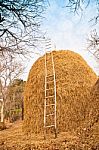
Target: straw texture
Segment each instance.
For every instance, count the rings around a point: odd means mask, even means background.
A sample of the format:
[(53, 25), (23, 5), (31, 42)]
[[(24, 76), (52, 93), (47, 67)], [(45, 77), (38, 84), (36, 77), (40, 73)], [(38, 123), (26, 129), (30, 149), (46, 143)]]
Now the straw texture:
[[(67, 50), (62, 50), (58, 51), (53, 51), (54, 60), (55, 66), (56, 77), (57, 97), (57, 132), (70, 131), (74, 131), (79, 127), (86, 117), (86, 116), (88, 112), (89, 104), (88, 106), (89, 102), (90, 91), (97, 79), (96, 75), (80, 55), (74, 52)], [(44, 108), (44, 88), (45, 82), (44, 84), (45, 70), (44, 65), (45, 61), (45, 57), (44, 56), (40, 58), (33, 64), (33, 65), (30, 71), (26, 85), (24, 95), (24, 119), (23, 130), (26, 132), (32, 131), (34, 133), (41, 133), (43, 132)], [(50, 56), (50, 54), (47, 54), (48, 75), (52, 73), (52, 66)], [(51, 117), (48, 121), (50, 125)], [(50, 133), (52, 131), (48, 129)], [(49, 85), (50, 87), (53, 85)], [(51, 101), (50, 99), (49, 104)], [(52, 94), (54, 93), (49, 93)]]

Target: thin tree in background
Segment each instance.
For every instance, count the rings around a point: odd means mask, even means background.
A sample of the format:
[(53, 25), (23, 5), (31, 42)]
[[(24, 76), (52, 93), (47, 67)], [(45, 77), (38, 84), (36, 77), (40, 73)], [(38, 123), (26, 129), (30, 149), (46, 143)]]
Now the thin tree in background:
[(14, 79), (12, 83), (8, 85), (7, 90), (7, 94), (6, 107), (6, 111), (5, 115), (6, 113), (6, 118), (9, 118), (10, 121), (16, 121), (18, 119), (22, 118), (22, 119), (24, 118), (24, 114), (23, 101), (23, 94), (25, 85), (25, 81), (24, 81), (21, 79)]
[(2, 88), (2, 84), (0, 79), (0, 122), (4, 122), (4, 105), (3, 101)]
[(6, 110), (5, 103), (6, 105), (7, 97), (7, 91), (8, 85), (12, 83), (13, 81), (14, 80), (20, 76), (23, 72), (24, 68), (22, 64), (21, 63), (16, 61), (16, 60), (12, 58), (13, 57), (8, 55), (8, 58), (4, 59), (2, 56), (2, 61), (0, 63), (0, 79), (2, 86), (1, 92), (2, 94), (3, 101), (4, 107), (4, 111)]

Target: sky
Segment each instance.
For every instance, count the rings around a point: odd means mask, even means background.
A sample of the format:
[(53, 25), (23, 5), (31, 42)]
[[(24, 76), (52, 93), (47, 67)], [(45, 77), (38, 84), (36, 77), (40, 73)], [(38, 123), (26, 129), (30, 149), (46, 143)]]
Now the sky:
[[(46, 36), (50, 38), (52, 42), (53, 47), (55, 46), (57, 50), (71, 50), (76, 52), (80, 54), (87, 62), (96, 73), (98, 76), (99, 74), (99, 72), (98, 65), (95, 59), (87, 50), (87, 39), (90, 33), (93, 29), (97, 29), (97, 30), (99, 34), (99, 23), (95, 25), (94, 22), (95, 21), (89, 21), (97, 14), (97, 10), (96, 6), (95, 1), (92, 0), (89, 6), (82, 12), (79, 11), (77, 15), (77, 13), (75, 14), (71, 12), (69, 8), (65, 7), (66, 5), (67, 0), (49, 0), (49, 4), (50, 3), (46, 10), (44, 14), (44, 18), (41, 25), (41, 30), (44, 32), (46, 32)], [(28, 63), (26, 71), (24, 78), (27, 79), (29, 71), (34, 62), (41, 56), (44, 54), (44, 50), (41, 52), (40, 50), (39, 54), (41, 55), (38, 55), (34, 54), (34, 58), (30, 59), (30, 60)]]

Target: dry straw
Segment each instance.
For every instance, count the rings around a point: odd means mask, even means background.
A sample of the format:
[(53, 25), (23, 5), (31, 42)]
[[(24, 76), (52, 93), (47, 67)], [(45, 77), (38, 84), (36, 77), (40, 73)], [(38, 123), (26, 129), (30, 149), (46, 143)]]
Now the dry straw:
[(93, 87), (92, 87), (91, 91), (90, 95), (91, 93), (90, 97), (89, 110), (90, 110), (89, 113), (89, 120), (90, 120), (92, 125), (96, 122), (98, 122), (99, 120), (99, 79), (98, 79)]
[(0, 122), (0, 131), (6, 129), (5, 123), (4, 122)]
[[(53, 51), (55, 66), (56, 76), (57, 96), (57, 132), (69, 131), (77, 129), (85, 119), (88, 112), (89, 102), (90, 89), (92, 88), (95, 83), (97, 79), (97, 76), (79, 54), (76, 53), (71, 51), (59, 50), (61, 51)], [(25, 132), (27, 132), (31, 131), (34, 133), (42, 133), (43, 131), (43, 122), (44, 102), (44, 78), (45, 74), (44, 67), (44, 58), (46, 57), (42, 56), (44, 57), (39, 58), (33, 65), (30, 71), (28, 79), (26, 85), (24, 95), (24, 116), (25, 114), (23, 128)], [(49, 70), (48, 72), (50, 75), (52, 68), (50, 67), (52, 67), (50, 59), (50, 54), (48, 54), (48, 66)]]
[(79, 133), (79, 135), (83, 143), (84, 142), (89, 143), (90, 147), (92, 146), (93, 148), (93, 146), (96, 147), (92, 149), (99, 149), (99, 78), (91, 89), (90, 95), (88, 101), (89, 102), (87, 106), (87, 110), (86, 114), (85, 119), (77, 129), (77, 133)]

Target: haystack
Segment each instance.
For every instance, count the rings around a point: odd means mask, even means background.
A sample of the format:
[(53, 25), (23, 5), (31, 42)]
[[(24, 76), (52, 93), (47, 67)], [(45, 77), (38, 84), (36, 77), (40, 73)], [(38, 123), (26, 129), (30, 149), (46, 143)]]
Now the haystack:
[[(80, 55), (74, 52), (70, 51), (61, 50), (59, 51), (53, 51), (54, 60), (55, 66), (56, 78), (57, 98), (57, 132), (64, 131), (69, 131), (74, 130), (84, 121), (87, 111), (89, 94), (91, 89), (95, 83), (97, 79), (96, 75)], [(43, 128), (44, 104), (44, 81), (45, 73), (44, 62), (45, 57), (44, 56), (40, 58), (33, 64), (33, 65), (30, 71), (28, 79), (26, 85), (24, 95), (24, 123), (23, 128), (25, 132), (27, 132), (31, 131), (34, 133), (41, 133), (43, 132)], [(50, 59), (50, 54), (48, 54), (47, 59), (48, 59), (48, 63), (49, 73), (52, 73), (49, 71), (53, 70), (50, 68), (52, 67)]]

